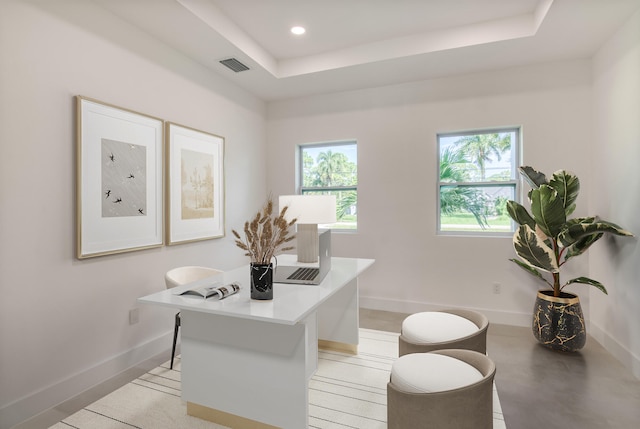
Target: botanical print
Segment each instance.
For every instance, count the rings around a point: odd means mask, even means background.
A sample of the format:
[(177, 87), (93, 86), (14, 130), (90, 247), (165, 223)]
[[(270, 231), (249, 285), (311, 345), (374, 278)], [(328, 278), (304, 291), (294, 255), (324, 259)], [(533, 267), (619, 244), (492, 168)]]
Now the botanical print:
[(214, 155), (190, 150), (181, 149), (181, 218), (184, 220), (189, 219), (214, 218), (214, 184), (213, 173)]
[(146, 182), (146, 146), (106, 139), (102, 139), (101, 154), (102, 213), (102, 217), (146, 216), (147, 187)]

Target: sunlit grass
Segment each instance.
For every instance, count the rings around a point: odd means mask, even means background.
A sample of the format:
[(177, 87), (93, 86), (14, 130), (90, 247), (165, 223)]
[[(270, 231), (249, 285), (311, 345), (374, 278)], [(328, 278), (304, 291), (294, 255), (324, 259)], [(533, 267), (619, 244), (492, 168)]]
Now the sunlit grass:
[(482, 229), (472, 214), (462, 213), (451, 215), (442, 215), (441, 220), (441, 231), (475, 231), (479, 232), (496, 231), (505, 232), (510, 230), (511, 220), (507, 215), (488, 217), (487, 221), (489, 225), (486, 229)]
[(357, 230), (357, 215), (345, 215), (336, 222), (337, 223), (319, 225), (320, 228), (329, 228), (333, 230), (341, 229), (344, 230)]

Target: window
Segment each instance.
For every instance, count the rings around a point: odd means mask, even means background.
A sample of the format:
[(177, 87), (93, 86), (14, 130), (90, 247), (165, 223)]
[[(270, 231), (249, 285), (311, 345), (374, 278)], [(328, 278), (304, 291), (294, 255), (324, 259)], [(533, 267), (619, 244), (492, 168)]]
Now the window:
[(334, 229), (353, 230), (357, 229), (357, 146), (355, 141), (338, 142), (303, 145), (299, 146), (299, 161), (298, 170), (300, 175), (299, 180), (301, 194), (313, 194), (336, 195), (337, 206), (336, 223), (322, 226)]
[(445, 234), (450, 233), (476, 235), (508, 235), (514, 231), (514, 224), (507, 213), (506, 206), (507, 200), (517, 200), (517, 167), (520, 129), (515, 128), (444, 134), (437, 135), (439, 164), (438, 195), (438, 233)]

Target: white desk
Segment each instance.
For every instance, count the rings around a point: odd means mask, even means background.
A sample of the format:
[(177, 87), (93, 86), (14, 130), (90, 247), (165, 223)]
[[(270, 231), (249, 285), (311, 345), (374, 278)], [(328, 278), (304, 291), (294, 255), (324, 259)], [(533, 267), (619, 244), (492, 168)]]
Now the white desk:
[(138, 299), (141, 303), (172, 307), (180, 310), (182, 323), (181, 345), (182, 397), (187, 403), (187, 413), (236, 428), (269, 428), (300, 429), (308, 426), (308, 381), (317, 368), (318, 340), (325, 346), (356, 352), (358, 341), (358, 299), (357, 276), (374, 263), (373, 259), (333, 258), (331, 270), (319, 286), (274, 284), (274, 299), (269, 301), (250, 300), (249, 265), (224, 273), (224, 282), (239, 281), (242, 288), (240, 292), (221, 301), (181, 297), (176, 294), (180, 288), (166, 290)]

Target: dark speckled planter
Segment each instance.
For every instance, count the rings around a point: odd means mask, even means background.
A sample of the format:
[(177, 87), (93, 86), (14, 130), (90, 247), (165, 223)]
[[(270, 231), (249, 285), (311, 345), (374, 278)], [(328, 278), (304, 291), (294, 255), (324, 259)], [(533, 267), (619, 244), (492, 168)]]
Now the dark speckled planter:
[(569, 352), (574, 352), (584, 347), (586, 340), (586, 330), (584, 318), (579, 299), (576, 295), (562, 292), (560, 297), (554, 297), (552, 291), (539, 291), (534, 306), (532, 327), (534, 336), (543, 346), (555, 350)]

